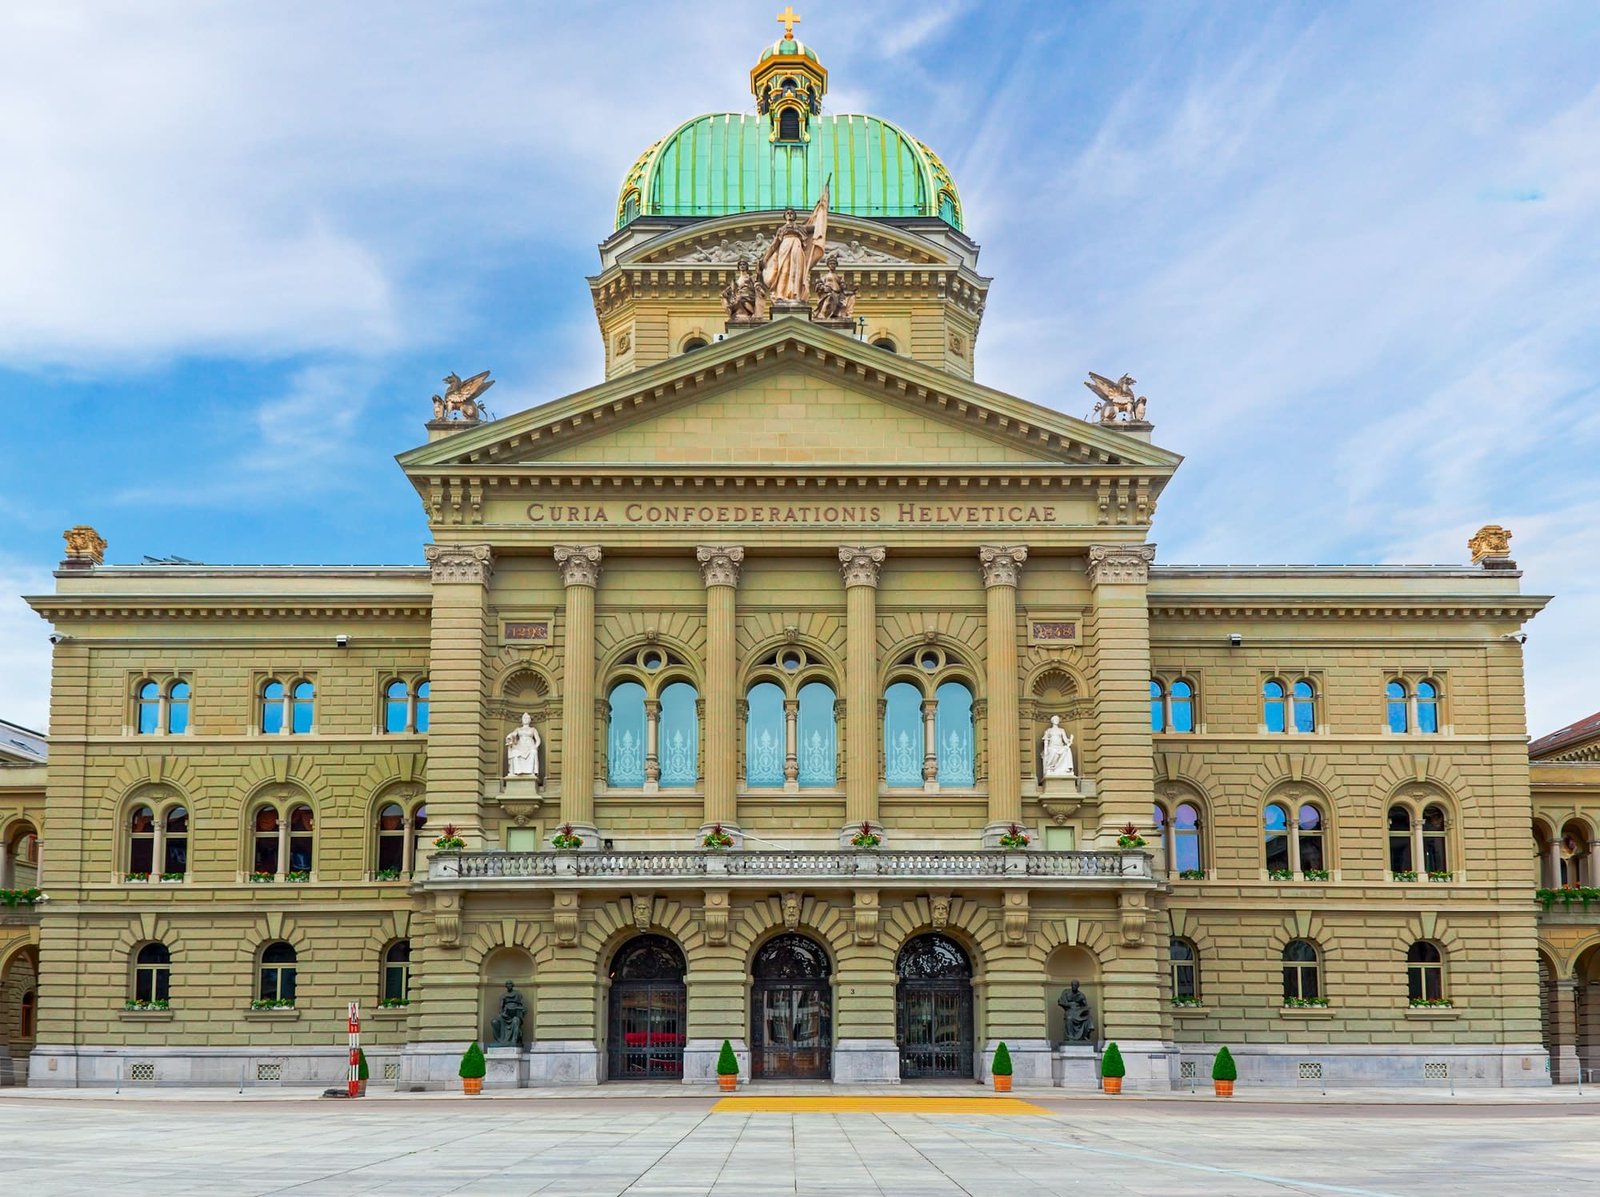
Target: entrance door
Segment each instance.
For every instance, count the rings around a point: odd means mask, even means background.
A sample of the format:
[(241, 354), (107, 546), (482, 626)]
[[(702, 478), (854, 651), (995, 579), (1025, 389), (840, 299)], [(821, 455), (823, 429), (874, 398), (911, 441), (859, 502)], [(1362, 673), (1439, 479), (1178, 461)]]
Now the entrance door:
[(821, 946), (809, 938), (793, 933), (780, 935), (763, 946), (753, 961), (752, 1024), (752, 1076), (758, 1078), (827, 1079), (831, 1073), (831, 993), (829, 960)]
[(972, 1078), (974, 1039), (970, 961), (959, 945), (944, 935), (929, 933), (909, 941), (901, 952), (897, 969), (899, 977), (896, 1008), (901, 1077), (905, 1079), (928, 1078)]
[(616, 954), (610, 973), (607, 1077), (612, 1080), (681, 1079), (686, 1031), (685, 961), (679, 948), (664, 936), (642, 935), (628, 941)]

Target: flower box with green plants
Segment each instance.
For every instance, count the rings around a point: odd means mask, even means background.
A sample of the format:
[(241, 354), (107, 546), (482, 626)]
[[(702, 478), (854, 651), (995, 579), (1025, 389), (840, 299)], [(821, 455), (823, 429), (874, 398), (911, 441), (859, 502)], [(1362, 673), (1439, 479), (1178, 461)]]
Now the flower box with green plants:
[(1008, 850), (1019, 850), (1026, 849), (1031, 842), (1031, 838), (1017, 823), (1011, 823), (1007, 831), (998, 837), (998, 844), (1000, 848)]
[(390, 868), (378, 869), (374, 874), (374, 880), (379, 882), (394, 881), (401, 879), (402, 874), (400, 868)]
[(148, 872), (129, 872), (124, 875), (124, 881), (127, 883), (144, 883), (149, 881), (151, 874)]
[(1294, 877), (1293, 871), (1289, 869), (1268, 869), (1268, 879), (1274, 881), (1292, 881)]
[(1448, 998), (1410, 998), (1409, 1003), (1410, 1008), (1431, 1009), (1453, 1008), (1453, 1001)]
[(1139, 832), (1135, 824), (1129, 822), (1122, 828), (1117, 841), (1118, 848), (1125, 850), (1135, 850), (1147, 847), (1147, 841)]
[(250, 1004), (250, 1009), (254, 1011), (295, 1010), (295, 1000), (291, 998), (280, 998), (278, 999), (253, 999)]
[(995, 1092), (1010, 1092), (1012, 1087), (1013, 1065), (1007, 1044), (1003, 1041), (997, 1045), (990, 1069)]
[(1283, 1004), (1284, 1009), (1320, 1009), (1329, 1007), (1329, 1000), (1324, 997), (1312, 997), (1306, 998), (1290, 997), (1284, 999)]
[(552, 846), (557, 850), (564, 850), (569, 851), (581, 848), (584, 840), (575, 831), (571, 823), (565, 823), (551, 839)]
[(1330, 871), (1325, 869), (1307, 869), (1303, 871), (1302, 876), (1305, 881), (1318, 882), (1330, 881), (1331, 877)]
[(1212, 1077), (1216, 1096), (1224, 1098), (1232, 1098), (1237, 1075), (1237, 1067), (1230, 1051), (1225, 1045), (1218, 1050), (1213, 1062)]
[(0, 889), (0, 905), (6, 908), (33, 907), (47, 898), (37, 886), (17, 889)]
[(1176, 1008), (1199, 1008), (1203, 1006), (1201, 998), (1197, 996), (1190, 995), (1188, 996), (1176, 996), (1171, 999), (1171, 1005)]
[(1109, 1095), (1120, 1094), (1126, 1072), (1126, 1067), (1118, 1046), (1114, 1041), (1107, 1045), (1101, 1061), (1100, 1069), (1103, 1091)]
[(1545, 910), (1549, 911), (1558, 900), (1568, 910), (1574, 901), (1581, 902), (1582, 909), (1587, 911), (1592, 901), (1600, 901), (1600, 888), (1588, 886), (1569, 885), (1558, 888), (1539, 888), (1534, 896), (1542, 903)]
[(864, 820), (849, 841), (851, 846), (858, 849), (876, 849), (882, 844), (881, 836), (873, 830), (870, 822)]
[(184, 871), (173, 871), (171, 872), (164, 872), (160, 874), (160, 881), (168, 883), (177, 882), (184, 882), (186, 875)]
[(720, 1090), (731, 1091), (736, 1088), (739, 1069), (738, 1060), (730, 1041), (725, 1038), (719, 1051), (716, 1068)]
[(482, 1093), (483, 1081), (487, 1070), (485, 1058), (480, 1044), (474, 1040), (468, 1047), (464, 1053), (457, 1072), (462, 1081), (464, 1093), (470, 1095)]
[(170, 1009), (170, 999), (126, 999), (123, 1007), (124, 1011), (135, 1012), (166, 1011)]
[(310, 881), (311, 874), (309, 870), (293, 870), (285, 873), (285, 881), (289, 883), (306, 883)]
[(253, 884), (267, 884), (276, 882), (276, 874), (271, 872), (259, 871), (253, 871), (249, 876), (249, 882)]
[(1205, 869), (1195, 868), (1181, 870), (1178, 875), (1180, 880), (1205, 880), (1207, 875)]
[(1454, 873), (1450, 870), (1429, 870), (1426, 875), (1429, 882), (1450, 882), (1454, 880)]
[(408, 998), (383, 998), (378, 1003), (378, 1008), (383, 1009), (397, 1009), (406, 1007), (410, 1004)]
[(455, 825), (447, 823), (440, 834), (433, 842), (436, 849), (441, 852), (462, 852), (467, 845)]
[(706, 850), (720, 851), (734, 847), (734, 839), (723, 827), (720, 822), (714, 824), (703, 836), (702, 845)]
[(1419, 873), (1415, 870), (1394, 870), (1391, 874), (1391, 879), (1396, 882), (1416, 882), (1419, 878)]

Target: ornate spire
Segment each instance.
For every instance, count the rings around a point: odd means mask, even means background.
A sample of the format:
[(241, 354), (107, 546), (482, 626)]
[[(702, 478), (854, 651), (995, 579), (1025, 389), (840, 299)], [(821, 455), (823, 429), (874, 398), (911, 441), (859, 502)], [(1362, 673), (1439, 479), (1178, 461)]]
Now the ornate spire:
[(821, 112), (821, 101), (827, 90), (827, 73), (812, 50), (794, 36), (793, 25), (801, 20), (790, 4), (776, 18), (784, 27), (783, 35), (763, 51), (751, 74), (751, 85), (759, 114), (764, 117), (769, 141), (776, 143), (804, 144), (810, 140), (810, 121)]

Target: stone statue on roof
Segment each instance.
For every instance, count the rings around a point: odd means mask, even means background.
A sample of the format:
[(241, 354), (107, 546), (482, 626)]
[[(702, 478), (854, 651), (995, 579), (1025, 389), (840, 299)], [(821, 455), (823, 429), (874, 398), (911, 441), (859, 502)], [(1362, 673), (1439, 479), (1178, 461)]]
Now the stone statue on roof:
[(810, 297), (810, 273), (825, 254), (829, 195), (825, 185), (821, 196), (808, 221), (802, 224), (794, 210), (786, 210), (784, 221), (763, 254), (761, 262), (761, 278), (767, 292), (776, 303), (806, 303)]

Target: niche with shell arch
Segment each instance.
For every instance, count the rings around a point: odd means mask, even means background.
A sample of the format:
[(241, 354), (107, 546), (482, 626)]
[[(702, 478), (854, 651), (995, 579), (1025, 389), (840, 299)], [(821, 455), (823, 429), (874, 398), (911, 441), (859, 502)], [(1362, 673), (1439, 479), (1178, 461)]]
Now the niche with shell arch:
[(1075, 773), (1081, 777), (1090, 773), (1084, 758), (1084, 739), (1082, 733), (1085, 710), (1085, 699), (1075, 678), (1063, 668), (1049, 667), (1037, 676), (1031, 686), (1024, 725), (1032, 728), (1030, 759), (1027, 769), (1036, 782), (1043, 783), (1042, 742), (1052, 715), (1061, 715), (1063, 729), (1073, 738), (1071, 748)]
[(493, 1044), (492, 1023), (499, 1013), (506, 982), (511, 980), (527, 1007), (522, 1028), (522, 1046), (526, 1047), (532, 1040), (535, 1013), (534, 964), (532, 956), (521, 947), (506, 946), (494, 950), (485, 957), (480, 968), (480, 997), (479, 1026), (482, 1042), (487, 1047)]
[(489, 741), (485, 749), (491, 765), (490, 777), (503, 778), (507, 771), (506, 736), (520, 725), (521, 716), (527, 712), (540, 738), (538, 783), (544, 784), (553, 771), (553, 748), (558, 739), (559, 702), (555, 701), (551, 684), (539, 670), (527, 665), (518, 665), (509, 671), (499, 685), (495, 699), (489, 707)]
[(1080, 945), (1063, 945), (1056, 948), (1046, 960), (1044, 992), (1049, 1038), (1054, 1045), (1065, 1042), (1065, 1014), (1057, 1002), (1074, 979), (1088, 998), (1094, 1021), (1093, 1039), (1097, 1042), (1106, 1038), (1102, 1005), (1102, 988), (1099, 963), (1093, 952)]

